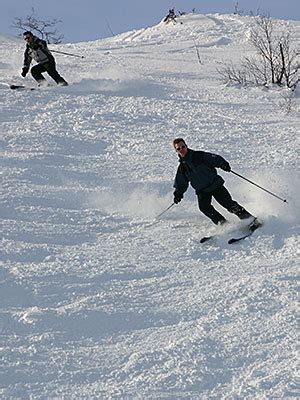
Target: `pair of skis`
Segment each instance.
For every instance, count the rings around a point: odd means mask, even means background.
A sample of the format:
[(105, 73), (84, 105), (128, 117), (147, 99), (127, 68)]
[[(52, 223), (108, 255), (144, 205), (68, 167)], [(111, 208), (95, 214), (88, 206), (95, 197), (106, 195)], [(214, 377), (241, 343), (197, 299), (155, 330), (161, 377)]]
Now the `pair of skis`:
[(37, 88), (33, 87), (29, 87), (24, 85), (9, 85), (9, 88), (15, 90), (25, 89), (30, 90), (34, 90)]
[[(34, 87), (32, 86), (18, 85), (13, 84), (9, 85), (9, 88), (13, 90), (31, 90), (29, 91), (35, 90), (41, 88), (38, 86)], [(44, 85), (44, 87), (50, 87), (53, 85)], [(69, 86), (67, 85), (62, 85), (58, 84), (58, 86)]]
[[(245, 239), (251, 236), (258, 228), (262, 226), (262, 223), (257, 220), (257, 218), (255, 218), (249, 225), (244, 228), (243, 229), (243, 230), (246, 229), (246, 233), (245, 233), (238, 237), (234, 237), (228, 240), (228, 244), (231, 244), (236, 243)], [(200, 239), (200, 243), (204, 243), (209, 241), (221, 235), (215, 234), (217, 235), (206, 236)]]

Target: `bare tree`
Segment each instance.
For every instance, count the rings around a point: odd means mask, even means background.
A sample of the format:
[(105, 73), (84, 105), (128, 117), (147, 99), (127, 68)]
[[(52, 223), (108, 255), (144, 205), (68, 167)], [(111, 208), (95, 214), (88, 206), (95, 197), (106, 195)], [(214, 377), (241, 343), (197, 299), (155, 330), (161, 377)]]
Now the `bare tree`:
[(290, 34), (286, 32), (277, 32), (275, 22), (268, 16), (259, 16), (256, 20), (256, 27), (251, 31), (250, 41), (256, 50), (257, 54), (255, 57), (243, 57), (241, 67), (234, 69), (234, 74), (232, 67), (227, 65), (222, 69), (217, 71), (221, 74), (223, 79), (227, 77), (227, 81), (242, 83), (239, 76), (247, 77), (243, 84), (260, 84), (265, 85), (270, 82), (273, 84), (281, 85), (285, 84), (288, 88), (293, 88), (298, 84), (298, 79), (297, 75), (299, 68), (296, 58), (297, 54), (291, 42)]
[(282, 40), (280, 44), (281, 68), (281, 74), (280, 79), (285, 81), (287, 87), (296, 87), (299, 80), (298, 74), (299, 68), (299, 62), (297, 62), (297, 55), (298, 57), (297, 51), (293, 48), (291, 44), (290, 35), (286, 33), (286, 35)]
[(268, 16), (263, 16), (256, 19), (257, 29), (251, 31), (250, 41), (253, 45), (257, 51), (259, 56), (269, 68), (272, 83), (275, 83), (275, 75), (278, 68), (278, 47), (280, 42), (274, 38), (274, 29), (273, 21)]
[(12, 27), (24, 31), (29, 30), (38, 35), (44, 40), (46, 40), (48, 44), (51, 43), (61, 43), (64, 36), (58, 33), (58, 28), (57, 30), (56, 25), (62, 21), (57, 19), (47, 20), (43, 20), (37, 18), (35, 10), (32, 6), (31, 14), (25, 17), (25, 19), (18, 17), (15, 18)]
[(250, 39), (251, 42), (257, 51), (259, 59), (264, 66), (264, 70), (268, 75), (269, 80), (274, 84), (282, 85), (285, 80), (286, 87), (291, 87), (297, 83), (295, 79), (298, 69), (298, 67), (295, 62), (296, 58), (296, 51), (292, 48), (290, 34), (286, 32), (276, 32), (275, 22), (268, 16), (261, 16), (256, 19), (256, 29), (252, 31)]

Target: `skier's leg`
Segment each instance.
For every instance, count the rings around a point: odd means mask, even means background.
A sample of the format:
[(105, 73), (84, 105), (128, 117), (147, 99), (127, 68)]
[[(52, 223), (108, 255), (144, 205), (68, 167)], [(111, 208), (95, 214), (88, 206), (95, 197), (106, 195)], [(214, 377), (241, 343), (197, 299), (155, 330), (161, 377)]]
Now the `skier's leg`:
[(31, 69), (31, 74), (34, 79), (39, 83), (46, 81), (42, 74), (44, 72), (46, 72), (46, 70), (43, 65), (39, 64), (35, 64)]
[(67, 86), (68, 84), (65, 80), (58, 72), (56, 69), (56, 67), (55, 63), (51, 63), (53, 62), (45, 64), (45, 68), (47, 72), (54, 81), (58, 84), (62, 85)]
[(211, 205), (212, 195), (213, 194), (209, 193), (202, 192), (197, 194), (198, 201), (198, 205), (201, 212), (211, 219), (213, 223), (218, 224), (222, 224), (226, 222), (226, 219)]
[(242, 219), (246, 219), (252, 217), (253, 217), (247, 210), (238, 203), (232, 199), (231, 195), (230, 194), (226, 188), (222, 185), (213, 192), (213, 196), (216, 200), (216, 201), (230, 212), (238, 216), (238, 218)]

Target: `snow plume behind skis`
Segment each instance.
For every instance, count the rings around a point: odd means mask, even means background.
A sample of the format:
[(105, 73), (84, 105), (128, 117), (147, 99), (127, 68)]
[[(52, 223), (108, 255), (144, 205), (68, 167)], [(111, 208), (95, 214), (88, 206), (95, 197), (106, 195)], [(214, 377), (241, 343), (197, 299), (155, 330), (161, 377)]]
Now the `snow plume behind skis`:
[[(238, 63), (242, 55), (254, 55), (248, 39), (255, 18), (230, 15), (192, 15), (182, 16), (176, 24), (165, 24), (126, 33), (108, 39), (76, 44), (50, 45), (54, 49), (84, 55), (84, 60), (56, 54), (58, 71), (71, 83), (69, 87), (52, 86), (32, 91), (11, 91), (7, 84), (34, 85), (32, 78), (20, 78), (24, 42), (0, 35), (1, 151), (2, 175), (0, 299), (1, 357), (0, 392), (3, 398), (192, 399), (237, 399), (300, 398), (296, 382), (296, 324), (295, 320), (299, 237), (299, 184), (298, 165), (299, 94), (276, 88), (223, 86), (216, 71), (224, 61)], [(232, 174), (220, 171), (235, 199), (266, 223), (250, 238), (236, 245), (227, 245), (228, 232), (215, 241), (200, 246), (199, 238), (217, 230), (198, 210), (193, 190), (189, 189), (181, 203), (173, 207), (158, 220), (153, 219), (173, 203), (173, 179), (178, 163), (171, 140), (183, 136), (191, 148), (216, 152), (228, 160), (234, 170), (288, 200), (287, 205)], [(300, 37), (300, 24), (296, 21), (277, 21), (297, 43)], [(231, 223), (239, 224), (235, 217), (222, 210)], [(285, 105), (289, 94), (292, 107), (287, 115)]]

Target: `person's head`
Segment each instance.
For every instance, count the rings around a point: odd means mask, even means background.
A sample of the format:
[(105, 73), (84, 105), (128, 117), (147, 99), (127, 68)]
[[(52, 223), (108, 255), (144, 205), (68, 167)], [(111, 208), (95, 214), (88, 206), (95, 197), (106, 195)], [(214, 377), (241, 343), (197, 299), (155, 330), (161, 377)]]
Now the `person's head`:
[(27, 31), (23, 33), (23, 37), (26, 42), (26, 43), (30, 43), (33, 37), (33, 36), (32, 32), (28, 31)]
[(184, 139), (182, 138), (177, 138), (173, 140), (173, 146), (176, 152), (182, 157), (184, 157), (187, 153), (188, 149)]

